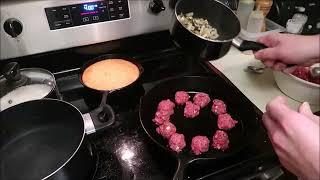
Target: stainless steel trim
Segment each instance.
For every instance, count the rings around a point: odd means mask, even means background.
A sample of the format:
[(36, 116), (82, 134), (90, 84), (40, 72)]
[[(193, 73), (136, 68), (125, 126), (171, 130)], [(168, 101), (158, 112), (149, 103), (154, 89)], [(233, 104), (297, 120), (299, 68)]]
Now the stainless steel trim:
[(84, 125), (86, 134), (91, 134), (96, 132), (94, 125), (94, 124), (91, 117), (89, 113), (84, 114), (82, 116), (84, 121)]
[(243, 40), (237, 37), (233, 39), (232, 42), (233, 45), (238, 48), (240, 47), (243, 41)]
[[(164, 0), (164, 5), (166, 6), (166, 10), (156, 15), (152, 13), (148, 10), (149, 0), (129, 0), (129, 5), (130, 19), (126, 19), (117, 21), (112, 21), (73, 27), (56, 30), (50, 30), (44, 8), (49, 7), (61, 6), (89, 2), (93, 2), (98, 0), (40, 0), (29, 0), (27, 1), (1, 1), (1, 5), (0, 10), (1, 14), (0, 19), (0, 42), (1, 47), (0, 60), (40, 53), (63, 49), (80, 46), (104, 42), (123, 38), (127, 37), (169, 29), (173, 10), (168, 6), (169, 0)], [(10, 18), (15, 18), (22, 22), (24, 28), (21, 34), (16, 38), (12, 38), (11, 36), (4, 32), (3, 27), (4, 22)]]

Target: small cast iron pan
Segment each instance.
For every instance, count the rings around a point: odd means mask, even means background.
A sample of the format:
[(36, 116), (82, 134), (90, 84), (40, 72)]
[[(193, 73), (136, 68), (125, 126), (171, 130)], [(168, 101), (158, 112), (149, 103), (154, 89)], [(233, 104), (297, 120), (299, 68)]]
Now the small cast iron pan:
[[(95, 94), (99, 95), (101, 98), (101, 102), (99, 106), (95, 111), (96, 111), (96, 115), (101, 123), (101, 129), (106, 129), (102, 126), (108, 126), (111, 124), (113, 124), (114, 120), (109, 120), (111, 119), (106, 116), (114, 116), (115, 113), (112, 107), (106, 103), (108, 95), (112, 93), (116, 93), (120, 91), (125, 91), (136, 85), (140, 79), (141, 76), (143, 72), (143, 68), (140, 63), (138, 63), (135, 59), (120, 55), (114, 54), (106, 54), (108, 55), (103, 55), (93, 59), (84, 64), (79, 75), (79, 77), (80, 81), (87, 91), (89, 91), (91, 95)], [(122, 59), (130, 62), (137, 66), (139, 70), (139, 75), (137, 79), (133, 82), (127, 86), (116, 89), (108, 90), (97, 90), (89, 87), (84, 83), (82, 78), (83, 74), (84, 71), (90, 66), (97, 62), (105, 60), (109, 60), (112, 59)], [(106, 125), (105, 121), (111, 122)]]

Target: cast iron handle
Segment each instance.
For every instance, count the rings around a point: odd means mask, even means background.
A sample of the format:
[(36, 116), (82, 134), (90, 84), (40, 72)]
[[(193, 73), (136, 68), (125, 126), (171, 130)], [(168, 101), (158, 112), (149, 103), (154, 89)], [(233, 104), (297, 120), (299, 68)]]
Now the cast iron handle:
[(100, 106), (89, 113), (83, 115), (85, 125), (86, 133), (89, 134), (95, 133), (95, 132), (104, 130), (113, 124), (115, 120), (115, 113), (113, 109), (110, 105), (106, 104), (106, 100), (108, 95), (108, 92), (104, 92), (103, 95), (102, 100)]
[(6, 79), (11, 82), (14, 81), (19, 81), (21, 79), (20, 68), (18, 63), (16, 62), (11, 62), (7, 64), (6, 64), (2, 70), (2, 72)]
[(115, 113), (113, 109), (110, 105), (106, 104), (107, 97), (109, 93), (110, 92), (104, 92), (102, 98), (100, 106), (96, 109), (91, 112), (90, 115), (92, 119), (96, 131), (104, 130), (106, 128), (114, 123), (115, 119)]
[(189, 161), (186, 157), (182, 156), (181, 156), (179, 157), (178, 158), (178, 162), (177, 169), (174, 175), (173, 180), (184, 180), (184, 173), (185, 169), (189, 162)]

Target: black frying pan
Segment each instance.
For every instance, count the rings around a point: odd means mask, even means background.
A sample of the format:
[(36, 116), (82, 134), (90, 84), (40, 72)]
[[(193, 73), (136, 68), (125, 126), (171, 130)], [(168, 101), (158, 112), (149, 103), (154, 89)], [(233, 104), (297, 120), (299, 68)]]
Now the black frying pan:
[[(244, 148), (250, 140), (250, 137), (254, 137), (257, 127), (258, 120), (250, 101), (246, 98), (237, 90), (226, 83), (217, 77), (195, 76), (186, 76), (167, 80), (159, 84), (148, 92), (143, 98), (140, 105), (140, 120), (144, 129), (150, 138), (159, 146), (167, 150), (175, 156), (178, 160), (178, 166), (174, 178), (179, 180), (183, 179), (184, 170), (187, 165), (193, 161), (201, 159), (215, 159), (230, 156)], [(185, 135), (187, 146), (182, 152), (178, 153), (172, 152), (167, 145), (168, 141), (162, 138), (156, 131), (156, 126), (152, 121), (158, 104), (161, 100), (169, 98), (174, 102), (175, 91), (182, 90), (189, 92), (192, 98), (195, 92), (204, 92), (209, 94), (212, 99), (217, 98), (223, 100), (227, 105), (227, 111), (233, 118), (239, 121), (235, 128), (228, 132), (229, 138), (230, 140), (229, 149), (223, 152), (212, 148), (206, 153), (199, 156), (193, 155), (191, 151), (191, 138), (197, 135), (206, 135), (211, 141), (214, 133), (217, 129), (217, 116), (211, 112), (212, 101), (208, 106), (201, 110), (200, 115), (194, 119), (187, 119), (183, 117), (183, 112), (184, 106), (176, 106), (175, 113), (171, 118), (171, 122), (176, 126), (178, 132)]]

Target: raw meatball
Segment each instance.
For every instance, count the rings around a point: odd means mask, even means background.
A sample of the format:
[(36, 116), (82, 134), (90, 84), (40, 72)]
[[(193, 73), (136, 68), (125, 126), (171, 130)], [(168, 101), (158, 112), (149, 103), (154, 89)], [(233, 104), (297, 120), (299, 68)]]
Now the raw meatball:
[(164, 122), (162, 125), (157, 128), (156, 129), (157, 133), (168, 139), (175, 133), (176, 133), (176, 127), (174, 126), (175, 125), (169, 122)]
[(177, 153), (181, 152), (186, 145), (185, 139), (183, 134), (176, 133), (172, 135), (169, 140), (169, 147), (174, 151), (179, 152)]
[(173, 102), (168, 99), (166, 100), (162, 100), (158, 105), (157, 112), (155, 114), (155, 118), (153, 119), (153, 123), (154, 121), (156, 125), (160, 125), (164, 123), (165, 122), (170, 120), (170, 116), (174, 113), (174, 109), (175, 105)]
[(169, 111), (164, 111), (160, 110), (162, 111), (157, 111), (155, 115), (155, 118), (153, 120), (154, 123), (155, 121), (156, 125), (160, 125), (167, 121), (170, 121), (170, 117), (174, 112), (173, 110)]
[(171, 101), (168, 99), (166, 100), (162, 100), (158, 105), (158, 111), (173, 111), (173, 110), (175, 106), (175, 104)]
[(226, 113), (227, 114), (222, 114), (218, 115), (218, 119), (217, 124), (218, 122), (218, 127), (219, 129), (228, 130), (234, 127), (238, 122), (239, 121), (234, 120), (230, 115)]
[(210, 96), (208, 94), (204, 93), (198, 93), (194, 96), (193, 100), (194, 104), (198, 105), (202, 108), (208, 105), (210, 101)]
[(217, 99), (214, 99), (213, 102), (212, 108), (211, 109), (213, 113), (217, 114), (217, 115), (226, 113), (226, 107), (225, 103), (221, 100)]
[(182, 105), (186, 103), (189, 99), (190, 97), (188, 93), (184, 91), (177, 91), (175, 94), (175, 102), (180, 105)]
[(213, 138), (213, 145), (212, 143), (213, 148), (224, 151), (225, 150), (229, 147), (229, 139), (227, 133), (221, 130), (217, 130), (214, 135)]
[(184, 116), (187, 118), (193, 118), (197, 116), (198, 114), (199, 116), (200, 110), (200, 106), (197, 105), (192, 103), (193, 102), (188, 101), (187, 103), (186, 101), (186, 105), (184, 109)]
[(210, 142), (208, 138), (205, 136), (196, 136), (194, 137), (193, 137), (191, 145), (192, 150), (195, 155), (199, 155), (203, 153), (208, 151)]

